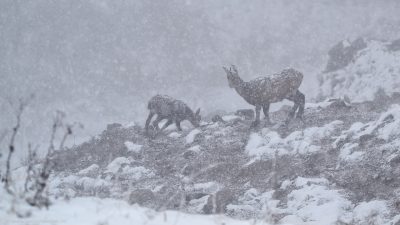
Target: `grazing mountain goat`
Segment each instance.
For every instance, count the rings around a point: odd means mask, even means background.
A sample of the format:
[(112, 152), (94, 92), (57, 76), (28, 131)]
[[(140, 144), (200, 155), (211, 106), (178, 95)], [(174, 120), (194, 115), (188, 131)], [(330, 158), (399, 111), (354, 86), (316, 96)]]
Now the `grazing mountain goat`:
[(149, 125), (153, 116), (157, 113), (157, 118), (153, 122), (153, 126), (159, 131), (158, 123), (164, 119), (168, 119), (161, 129), (162, 131), (166, 128), (174, 122), (175, 122), (177, 128), (180, 132), (182, 130), (180, 124), (183, 120), (189, 120), (194, 127), (198, 127), (201, 119), (200, 113), (200, 109), (198, 109), (195, 114), (185, 103), (181, 101), (165, 95), (156, 95), (150, 99), (148, 104), (148, 108), (150, 112), (146, 121), (145, 128), (147, 134), (148, 132)]
[(260, 121), (260, 111), (262, 106), (267, 121), (270, 125), (269, 112), (270, 103), (275, 103), (287, 99), (295, 103), (290, 113), (286, 123), (296, 114), (297, 109), (299, 109), (297, 113), (297, 118), (302, 118), (304, 112), (305, 96), (298, 90), (303, 78), (303, 74), (293, 69), (285, 69), (280, 73), (265, 77), (262, 77), (246, 82), (241, 79), (235, 66), (233, 64), (232, 67), (228, 69), (224, 67), (223, 68), (227, 74), (227, 78), (229, 83), (229, 87), (235, 89), (239, 95), (245, 99), (250, 104), (255, 106), (256, 118), (252, 125), (253, 126), (257, 126)]

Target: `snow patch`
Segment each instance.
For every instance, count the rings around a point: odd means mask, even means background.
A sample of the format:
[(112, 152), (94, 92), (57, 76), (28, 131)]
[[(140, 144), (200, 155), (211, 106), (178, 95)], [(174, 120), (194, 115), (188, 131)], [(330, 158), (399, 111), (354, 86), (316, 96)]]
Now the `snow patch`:
[(181, 137), (181, 134), (177, 132), (171, 132), (168, 136), (172, 138), (177, 138)]
[(322, 139), (330, 137), (343, 125), (343, 121), (334, 121), (322, 127), (311, 127), (306, 129), (302, 131), (295, 131), (285, 138), (281, 138), (277, 132), (264, 128), (261, 132), (261, 134), (257, 133), (252, 133), (246, 146), (245, 150), (249, 156), (258, 158), (263, 157), (270, 158), (274, 158), (275, 156), (279, 156), (291, 154), (306, 154), (320, 151), (320, 147), (314, 143)]
[(80, 170), (77, 174), (83, 176), (88, 176), (96, 174), (99, 171), (100, 167), (96, 164), (92, 164), (92, 165), (84, 169)]
[(293, 191), (288, 195), (287, 212), (295, 216), (305, 222), (304, 224), (311, 225), (318, 225), (322, 224), (327, 225), (336, 225), (340, 221), (349, 221), (349, 210), (352, 206), (351, 202), (345, 198), (336, 190), (331, 190), (327, 187), (328, 181), (322, 178), (302, 178), (300, 177), (295, 180), (296, 185), (299, 189)]
[[(215, 225), (219, 224), (240, 225), (245, 225), (251, 223), (248, 221), (236, 220), (223, 215), (198, 215), (188, 214), (176, 211), (169, 211), (157, 212), (153, 210), (136, 205), (130, 205), (125, 201), (113, 199), (101, 199), (93, 197), (83, 197), (73, 198), (68, 201), (59, 200), (55, 200), (49, 209), (44, 210), (28, 206), (24, 201), (12, 201), (12, 197), (0, 188), (0, 194), (6, 201), (0, 201), (0, 218), (2, 224), (61, 224), (70, 225), (74, 224), (95, 225), (103, 224), (112, 225), (129, 225), (133, 224), (138, 225), (185, 225), (189, 224), (194, 225), (201, 225), (206, 224)], [(11, 208), (18, 210), (20, 212), (24, 211), (32, 215), (26, 218), (20, 218), (13, 213), (9, 213)], [(259, 221), (258, 225), (269, 225), (265, 222)]]
[(186, 143), (189, 144), (193, 143), (195, 139), (196, 136), (202, 132), (199, 129), (195, 129), (191, 131), (186, 137)]
[(145, 178), (150, 178), (155, 176), (155, 174), (150, 170), (146, 168), (141, 166), (135, 167), (125, 166), (122, 170), (122, 171), (121, 175), (126, 177), (126, 176), (131, 180), (136, 181), (134, 180), (139, 180)]
[(127, 165), (131, 163), (131, 160), (129, 158), (123, 157), (117, 157), (108, 165), (105, 172), (108, 173), (108, 172), (113, 173), (117, 173), (123, 165)]
[(201, 149), (200, 145), (197, 145), (193, 146), (189, 148), (188, 149), (188, 150), (196, 152), (200, 152), (201, 150)]
[(142, 147), (142, 145), (134, 144), (133, 142), (127, 141), (123, 144), (125, 145), (129, 152), (133, 152), (138, 153), (141, 151)]
[(356, 224), (384, 224), (388, 222), (386, 219), (389, 215), (389, 211), (385, 201), (374, 200), (376, 201), (364, 202), (363, 202), (358, 205), (354, 208), (353, 215), (353, 219)]
[(279, 200), (273, 200), (273, 195), (274, 191), (268, 191), (261, 194), (256, 188), (252, 188), (248, 190), (240, 197), (239, 196), (238, 203), (232, 204), (227, 205), (227, 210), (229, 214), (239, 215), (242, 218), (265, 218), (267, 213), (279, 213), (282, 211), (276, 207), (278, 206)]

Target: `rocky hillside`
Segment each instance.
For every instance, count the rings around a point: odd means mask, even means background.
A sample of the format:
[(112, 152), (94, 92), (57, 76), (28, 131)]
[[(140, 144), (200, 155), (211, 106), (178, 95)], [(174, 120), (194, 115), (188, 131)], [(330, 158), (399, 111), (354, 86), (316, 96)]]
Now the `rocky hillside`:
[(352, 101), (359, 102), (373, 99), (375, 94), (382, 90), (389, 94), (400, 90), (400, 39), (395, 41), (390, 42), (362, 39), (360, 38), (352, 42), (347, 40), (339, 43), (330, 50), (329, 54), (329, 58), (326, 69), (320, 76), (320, 98), (331, 97), (339, 97), (348, 96)]
[(298, 224), (400, 224), (400, 166), (400, 93), (389, 96), (383, 95), (373, 101), (349, 104), (341, 99), (330, 100), (316, 104), (307, 104), (304, 121), (296, 120), (285, 126), (281, 124), (288, 112), (286, 107), (272, 114), (272, 120), (277, 123), (271, 127), (263, 125), (258, 129), (249, 129), (251, 119), (231, 114), (221, 116), (222, 120), (215, 122), (204, 122), (200, 128), (194, 129), (188, 126), (180, 133), (173, 127), (161, 134), (154, 134), (151, 138), (144, 136), (141, 126), (124, 127), (118, 124), (112, 124), (101, 134), (88, 142), (74, 148), (59, 152), (54, 157), (57, 162), (56, 170), (51, 179), (50, 192), (55, 197), (97, 196), (103, 198), (116, 198), (158, 210), (171, 209), (192, 213), (210, 214), (221, 213), (238, 218), (257, 218), (265, 221)]

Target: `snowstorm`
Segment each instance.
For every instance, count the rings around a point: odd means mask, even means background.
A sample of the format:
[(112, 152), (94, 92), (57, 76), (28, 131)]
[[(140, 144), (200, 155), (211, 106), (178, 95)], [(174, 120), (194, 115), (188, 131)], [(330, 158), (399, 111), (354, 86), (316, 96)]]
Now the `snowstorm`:
[(308, 0), (256, 0), (252, 1), (226, 0), (153, 0), (0, 0), (0, 217), (0, 224), (155, 224), (231, 224), (354, 225), (359, 224), (400, 225), (400, 54), (400, 2), (396, 0)]

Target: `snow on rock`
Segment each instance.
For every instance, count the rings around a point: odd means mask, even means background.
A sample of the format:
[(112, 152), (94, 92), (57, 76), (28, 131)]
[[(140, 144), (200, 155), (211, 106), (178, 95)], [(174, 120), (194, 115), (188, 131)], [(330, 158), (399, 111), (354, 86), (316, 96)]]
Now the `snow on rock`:
[(400, 91), (400, 51), (398, 50), (394, 51), (389, 49), (390, 43), (372, 40), (364, 40), (367, 46), (356, 54), (350, 62), (344, 67), (337, 70), (322, 73), (320, 76), (320, 97), (335, 97), (348, 96), (352, 102), (360, 102), (374, 99), (375, 95), (380, 89), (384, 89), (386, 93), (391, 93)]
[(357, 122), (352, 125), (349, 129), (342, 131), (342, 132), (333, 143), (331, 147), (338, 148), (340, 151), (339, 158), (344, 161), (351, 162), (362, 160), (365, 154), (365, 150), (360, 145), (363, 139), (370, 138), (378, 138), (386, 141), (386, 145), (384, 145), (382, 149), (385, 150), (384, 146), (390, 146), (394, 147), (394, 149), (400, 146), (400, 142), (397, 141), (400, 136), (400, 105), (395, 104), (391, 106), (387, 111), (381, 114), (377, 120), (366, 123)]
[(129, 127), (133, 127), (139, 124), (135, 123), (137, 122), (131, 121), (129, 122), (125, 124), (124, 123), (124, 127), (128, 128)]
[(128, 150), (129, 152), (133, 152), (137, 153), (141, 151), (142, 147), (142, 145), (135, 144), (132, 142), (128, 141), (127, 140), (124, 144)]
[(281, 184), (280, 188), (284, 190), (288, 188), (288, 187), (292, 185), (292, 181), (288, 180), (284, 180)]
[(105, 187), (110, 185), (111, 184), (102, 179), (92, 178), (87, 177), (83, 177), (75, 180), (74, 184), (78, 187), (82, 188), (85, 191), (90, 191)]
[[(329, 189), (327, 180), (322, 178), (304, 178), (300, 177), (295, 180), (295, 182), (297, 189), (293, 190), (288, 196), (287, 209), (286, 208), (287, 213), (293, 215), (292, 218), (300, 218), (304, 223), (302, 224), (313, 225), (318, 225), (322, 224), (327, 225), (335, 225), (340, 221), (345, 222), (349, 221), (350, 216), (349, 211), (352, 207), (351, 202), (344, 197), (342, 195), (338, 190), (333, 190)], [(287, 217), (284, 221), (288, 221)]]
[(138, 180), (146, 178), (150, 178), (154, 176), (155, 174), (150, 170), (142, 166), (133, 167), (129, 165), (132, 161), (132, 159), (131, 158), (121, 157), (117, 157), (108, 165), (105, 171), (105, 173), (110, 173), (119, 177), (131, 180)]
[(172, 138), (177, 138), (181, 137), (181, 134), (177, 132), (171, 132), (168, 136)]
[(201, 146), (200, 145), (197, 145), (193, 146), (189, 148), (188, 149), (188, 150), (196, 152), (200, 152), (201, 150)]
[(400, 105), (395, 104), (391, 106), (387, 112), (383, 113), (377, 121), (366, 124), (366, 127), (359, 131), (356, 137), (359, 137), (366, 134), (373, 134), (375, 131), (378, 136), (378, 137), (383, 139), (387, 141), (391, 138), (395, 138), (399, 136), (400, 134)]
[(141, 166), (135, 167), (125, 166), (122, 170), (121, 174), (119, 175), (133, 181), (138, 180), (145, 178), (150, 178), (155, 176), (155, 175), (152, 171)]
[(281, 138), (279, 134), (266, 128), (261, 131), (262, 134), (256, 133), (252, 133), (246, 146), (245, 150), (249, 156), (258, 158), (261, 157), (273, 158), (276, 156), (280, 156), (290, 154), (304, 154), (316, 152), (320, 150), (319, 146), (314, 143), (324, 138), (327, 138), (334, 134), (344, 123), (341, 121), (334, 121), (322, 127), (313, 127), (307, 128), (302, 131), (295, 131), (285, 138)]
[(111, 186), (111, 183), (103, 179), (98, 178), (84, 177), (77, 176), (73, 175), (69, 175), (64, 177), (60, 177), (56, 179), (51, 180), (50, 185), (50, 189), (52, 193), (59, 194), (60, 190), (56, 189), (62, 187), (64, 193), (64, 190), (70, 190), (68, 189), (75, 190), (81, 190), (87, 192), (97, 192), (103, 190), (106, 188)]
[(347, 96), (344, 96), (344, 98), (327, 98), (326, 100), (319, 102), (314, 103), (310, 102), (306, 103), (305, 106), (306, 109), (319, 109), (326, 108), (333, 105), (337, 104), (341, 104), (343, 106), (349, 106), (351, 105), (350, 100)]
[(188, 204), (188, 212), (191, 213), (203, 213), (203, 210), (205, 206), (208, 202), (210, 196), (208, 195), (202, 197), (201, 198), (195, 199), (190, 200)]
[(191, 131), (186, 137), (186, 143), (189, 144), (193, 143), (195, 139), (196, 136), (202, 132), (199, 129), (195, 129)]
[(261, 194), (256, 188), (251, 188), (245, 192), (242, 196), (240, 196), (236, 204), (231, 204), (227, 205), (228, 214), (235, 215), (241, 218), (261, 218), (265, 217), (267, 213), (278, 213), (281, 211), (276, 207), (280, 200), (274, 200), (272, 196), (273, 196), (274, 191), (268, 191)]
[(390, 214), (387, 206), (385, 201), (374, 200), (376, 201), (364, 202), (363, 202), (356, 206), (353, 211), (353, 218), (354, 224), (385, 224), (388, 222), (387, 219), (389, 215)]
[(364, 154), (364, 152), (360, 151), (355, 151), (356, 148), (360, 146), (359, 145), (358, 143), (346, 143), (341, 147), (339, 157), (341, 160), (348, 161), (356, 161), (361, 160)]
[(105, 172), (117, 173), (123, 165), (126, 165), (131, 163), (131, 159), (124, 157), (117, 157), (108, 165)]
[(99, 172), (100, 168), (97, 164), (92, 164), (92, 165), (84, 169), (83, 169), (77, 173), (78, 175), (85, 176), (90, 176), (94, 175)]

